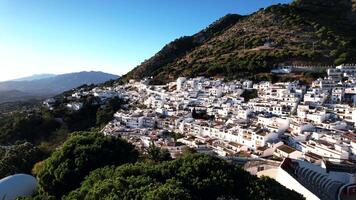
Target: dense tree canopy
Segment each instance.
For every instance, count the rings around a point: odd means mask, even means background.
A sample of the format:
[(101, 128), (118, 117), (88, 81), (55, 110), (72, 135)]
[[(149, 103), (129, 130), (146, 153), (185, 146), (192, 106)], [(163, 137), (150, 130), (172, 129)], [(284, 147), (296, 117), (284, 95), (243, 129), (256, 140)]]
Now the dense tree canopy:
[(273, 180), (266, 178), (260, 179), (239, 168), (220, 159), (211, 156), (199, 154), (192, 154), (173, 161), (167, 161), (160, 164), (144, 163), (129, 164), (117, 167), (112, 166), (99, 169), (92, 172), (81, 185), (81, 187), (73, 191), (63, 198), (67, 200), (82, 199), (153, 199), (157, 200), (172, 199), (178, 199), (182, 200), (189, 199), (247, 199), (251, 200), (270, 199), (304, 199), (301, 195), (287, 189), (282, 186)]
[(26, 143), (3, 147), (0, 148), (0, 179), (5, 177), (11, 175), (18, 173), (30, 173), (33, 165), (34, 165), (37, 160), (43, 159), (43, 155), (40, 151), (40, 150), (30, 143), (26, 142)]
[(135, 162), (138, 156), (137, 152), (133, 146), (120, 138), (105, 136), (99, 133), (83, 132), (79, 132), (73, 134), (63, 145), (60, 149), (54, 152), (51, 157), (44, 162), (43, 167), (39, 170), (38, 175), (41, 191), (44, 191), (53, 196), (59, 197), (78, 187), (80, 183), (89, 172), (98, 168), (110, 165), (119, 165), (131, 162)]
[[(103, 125), (112, 120), (114, 113), (119, 110), (123, 102), (120, 98), (114, 98), (110, 99), (105, 102), (100, 102), (100, 99), (90, 96), (79, 100), (83, 104), (83, 108), (77, 111), (73, 111), (66, 108), (67, 100), (61, 99), (57, 106), (52, 110), (43, 108), (29, 112), (16, 112), (0, 117), (0, 144), (5, 145), (10, 145), (15, 143), (18, 141), (27, 141), (32, 143), (38, 145), (44, 142), (51, 142), (53, 141), (57, 144), (62, 144), (65, 140), (68, 134), (75, 131), (84, 131), (89, 129), (98, 125)], [(60, 139), (57, 138), (58, 135), (62, 135)]]
[[(69, 102), (63, 96), (53, 110), (42, 107), (35, 110), (20, 112), (9, 113), (0, 117), (0, 145), (10, 146), (14, 147), (18, 144), (28, 142), (34, 145), (33, 147), (42, 156), (35, 156), (28, 154), (26, 159), (20, 159), (22, 155), (16, 160), (16, 167), (11, 164), (17, 156), (17, 152), (13, 152), (18, 148), (13, 148), (10, 152), (0, 156), (1, 161), (0, 166), (1, 171), (0, 174), (4, 176), (20, 172), (30, 172), (33, 164), (38, 162), (47, 157), (59, 146), (65, 141), (72, 131), (85, 131), (103, 125), (112, 120), (114, 114), (121, 106), (123, 102), (118, 98), (113, 98), (101, 103), (99, 98), (91, 96), (79, 100), (83, 103), (83, 108), (78, 111), (74, 111), (67, 109), (65, 105)], [(103, 104), (101, 107), (99, 103)]]
[(49, 136), (49, 133), (59, 128), (60, 124), (53, 118), (48, 118), (40, 114), (36, 113), (32, 114), (22, 113), (17, 113), (1, 118), (0, 119), (0, 144), (6, 145), (13, 144), (18, 140), (23, 141), (28, 141), (34, 143), (40, 140)]
[(257, 90), (253, 89), (251, 90), (244, 90), (243, 94), (241, 95), (244, 99), (246, 103), (247, 102), (251, 99), (258, 97), (258, 93)]

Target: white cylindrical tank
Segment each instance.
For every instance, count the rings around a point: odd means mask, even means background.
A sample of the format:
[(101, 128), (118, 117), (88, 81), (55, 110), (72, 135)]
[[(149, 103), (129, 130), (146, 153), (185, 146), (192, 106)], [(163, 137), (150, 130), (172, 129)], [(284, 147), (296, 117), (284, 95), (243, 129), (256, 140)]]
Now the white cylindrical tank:
[(19, 197), (32, 195), (35, 190), (37, 189), (38, 183), (35, 177), (31, 176), (32, 175), (21, 174), (18, 174), (10, 176), (4, 178), (0, 180), (0, 199), (3, 200), (14, 200)]

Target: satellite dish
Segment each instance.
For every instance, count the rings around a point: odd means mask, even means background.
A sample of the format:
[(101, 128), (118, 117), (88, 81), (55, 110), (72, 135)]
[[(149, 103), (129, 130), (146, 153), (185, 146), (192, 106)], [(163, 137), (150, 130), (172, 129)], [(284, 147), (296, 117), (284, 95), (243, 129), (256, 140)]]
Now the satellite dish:
[(32, 195), (35, 190), (37, 189), (38, 183), (35, 177), (31, 176), (32, 175), (21, 174), (17, 174), (15, 175), (9, 176), (4, 178), (0, 180), (0, 199), (3, 200), (14, 200), (19, 197), (28, 196)]

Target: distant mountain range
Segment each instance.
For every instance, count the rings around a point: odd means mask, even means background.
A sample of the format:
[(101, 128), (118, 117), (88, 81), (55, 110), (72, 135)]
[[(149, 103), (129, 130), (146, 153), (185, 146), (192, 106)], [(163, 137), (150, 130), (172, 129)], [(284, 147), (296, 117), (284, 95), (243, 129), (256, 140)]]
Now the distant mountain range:
[(153, 82), (158, 83), (171, 81), (180, 76), (214, 76), (232, 78), (252, 78), (259, 74), (263, 75), (272, 68), (279, 65), (337, 65), (343, 63), (356, 63), (356, 0), (296, 0), (291, 3), (274, 5), (246, 16), (232, 14), (225, 16), (197, 34), (180, 38), (168, 44), (155, 55), (124, 76), (119, 80), (126, 81), (133, 79), (140, 79), (144, 77), (154, 77)]
[(42, 79), (55, 77), (57, 75), (53, 74), (36, 74), (26, 77), (24, 77), (16, 79), (10, 80), (13, 81), (30, 81)]
[(110, 80), (114, 80), (119, 78), (119, 76), (111, 74), (100, 72), (91, 71), (89, 72), (85, 72), (71, 73), (59, 75), (45, 74), (39, 75), (35, 75), (31, 76), (4, 82), (0, 82), (0, 103), (7, 102), (19, 101), (23, 101), (31, 99), (38, 99), (55, 95), (59, 94), (63, 92), (82, 85), (87, 84), (98, 84), (103, 83)]

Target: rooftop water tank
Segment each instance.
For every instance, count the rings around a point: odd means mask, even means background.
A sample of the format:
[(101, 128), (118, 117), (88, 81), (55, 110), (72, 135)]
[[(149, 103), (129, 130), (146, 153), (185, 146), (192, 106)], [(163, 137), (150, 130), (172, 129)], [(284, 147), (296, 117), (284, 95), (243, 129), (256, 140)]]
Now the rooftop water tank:
[(35, 177), (31, 176), (32, 175), (21, 174), (17, 174), (15, 175), (9, 176), (4, 178), (0, 180), (0, 199), (3, 200), (15, 200), (17, 197), (28, 196), (32, 195), (35, 190), (37, 189), (38, 183)]

